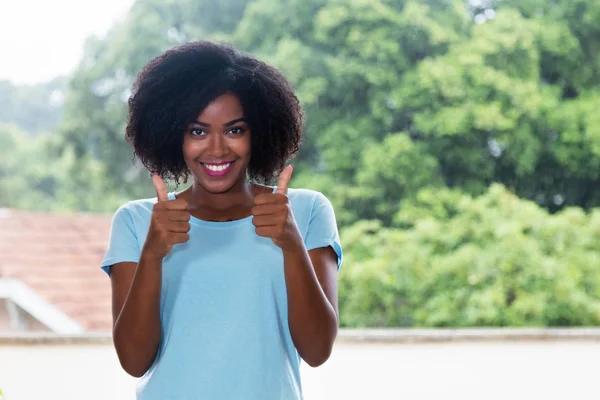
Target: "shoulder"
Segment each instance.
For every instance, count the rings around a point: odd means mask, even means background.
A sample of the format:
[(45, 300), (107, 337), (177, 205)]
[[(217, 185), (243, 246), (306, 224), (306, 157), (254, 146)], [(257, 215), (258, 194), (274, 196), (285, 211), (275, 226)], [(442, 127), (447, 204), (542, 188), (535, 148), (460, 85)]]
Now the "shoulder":
[(338, 268), (341, 263), (342, 248), (340, 242), (335, 213), (331, 202), (323, 193), (316, 191), (304, 189), (288, 189), (288, 196), (290, 200), (295, 218), (306, 245), (307, 250), (311, 250), (320, 247), (331, 246), (338, 255)]
[(149, 219), (152, 209), (157, 200), (156, 196), (155, 198), (151, 198), (132, 200), (127, 202), (120, 206), (116, 211), (113, 216), (113, 220), (129, 220), (133, 221), (140, 220), (145, 220)]
[(322, 193), (314, 190), (298, 188), (297, 189), (291, 188), (288, 191), (288, 197), (294, 211), (294, 213), (312, 214), (314, 210), (322, 207), (333, 208), (328, 198)]
[(309, 203), (312, 204), (317, 201), (327, 198), (320, 192), (308, 189), (298, 188), (288, 188), (288, 197), (292, 203), (303, 204)]

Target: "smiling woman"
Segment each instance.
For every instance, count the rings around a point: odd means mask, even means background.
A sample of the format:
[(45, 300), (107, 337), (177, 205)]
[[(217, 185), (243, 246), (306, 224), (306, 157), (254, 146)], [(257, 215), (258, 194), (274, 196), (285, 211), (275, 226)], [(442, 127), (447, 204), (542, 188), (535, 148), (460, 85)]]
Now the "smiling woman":
[[(288, 188), (294, 167), (284, 165), (298, 151), (302, 132), (302, 110), (292, 87), (276, 69), (229, 46), (206, 42), (193, 42), (172, 49), (148, 63), (138, 76), (130, 100), (126, 137), (145, 166), (152, 171), (157, 198), (129, 201), (114, 214), (108, 249), (101, 266), (111, 277), (113, 298), (114, 344), (122, 366), (132, 376), (140, 377), (138, 399), (302, 399), (299, 365), (301, 360), (316, 368), (328, 359), (338, 330), (337, 274), (343, 256), (334, 212), (328, 198), (315, 191)], [(192, 185), (180, 193), (168, 193), (163, 178), (185, 181), (192, 178)], [(279, 175), (276, 187), (268, 184)]]
[[(290, 157), (298, 151), (302, 133), (302, 109), (292, 87), (279, 71), (256, 59), (227, 46), (206, 42), (197, 42), (174, 48), (148, 63), (139, 76), (129, 102), (130, 110), (127, 137), (134, 147), (136, 153), (148, 169), (166, 178), (186, 180), (194, 170), (183, 156), (181, 141), (191, 133), (190, 128), (201, 128), (193, 132), (213, 133), (214, 129), (228, 128), (224, 124), (243, 118), (246, 123), (245, 127), (251, 127), (252, 160), (247, 159), (249, 178), (264, 183), (270, 181)], [(203, 117), (212, 119), (202, 121), (201, 113), (205, 113)]]

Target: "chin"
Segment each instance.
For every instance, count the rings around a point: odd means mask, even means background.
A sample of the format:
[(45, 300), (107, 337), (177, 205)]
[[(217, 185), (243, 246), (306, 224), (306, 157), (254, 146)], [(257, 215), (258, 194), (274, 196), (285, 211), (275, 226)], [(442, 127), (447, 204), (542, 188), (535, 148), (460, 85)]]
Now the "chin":
[(214, 194), (221, 194), (229, 192), (235, 185), (230, 183), (228, 184), (222, 183), (224, 184), (218, 184), (205, 182), (201, 181), (197, 181), (200, 185), (207, 193)]
[(246, 177), (245, 173), (235, 171), (231, 171), (231, 173), (226, 176), (220, 177), (211, 177), (206, 175), (201, 169), (200, 171), (193, 171), (195, 182), (207, 192), (211, 194), (219, 194), (226, 193), (245, 181)]

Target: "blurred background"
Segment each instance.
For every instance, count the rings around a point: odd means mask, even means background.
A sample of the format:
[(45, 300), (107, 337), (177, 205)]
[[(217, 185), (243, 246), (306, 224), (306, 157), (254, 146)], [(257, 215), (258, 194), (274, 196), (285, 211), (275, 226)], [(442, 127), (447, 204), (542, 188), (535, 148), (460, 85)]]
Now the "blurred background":
[(133, 79), (145, 63), (173, 45), (200, 39), (227, 41), (280, 68), (295, 86), (306, 112), (305, 139), (291, 185), (322, 191), (335, 207), (346, 257), (340, 273), (340, 338), (330, 361), (319, 369), (302, 368), (306, 399), (389, 399), (587, 399), (598, 398), (595, 376), (600, 360), (600, 242), (600, 3), (596, 0), (354, 0), (53, 0), (4, 0), (0, 6), (0, 387), (5, 399), (132, 399), (136, 382), (121, 371), (110, 341), (110, 284), (98, 266), (106, 246), (112, 213), (128, 200), (155, 196), (151, 180), (124, 140), (126, 102)]

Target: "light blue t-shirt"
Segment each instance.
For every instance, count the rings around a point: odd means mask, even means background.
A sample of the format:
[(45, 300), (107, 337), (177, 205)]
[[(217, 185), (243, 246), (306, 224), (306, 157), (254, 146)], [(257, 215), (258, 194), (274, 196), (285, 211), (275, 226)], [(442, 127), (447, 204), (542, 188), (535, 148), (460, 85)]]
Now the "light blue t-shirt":
[[(225, 222), (210, 222), (191, 217), (190, 241), (175, 246), (163, 261), (160, 309), (161, 317), (161, 343), (154, 363), (138, 383), (137, 398), (143, 400), (188, 399), (229, 400), (290, 400), (303, 399), (299, 368), (300, 358), (291, 338), (288, 322), (287, 296), (282, 252), (270, 239), (256, 235), (251, 216), (240, 220)], [(108, 274), (112, 265), (122, 262), (138, 262), (148, 229), (152, 208), (157, 198), (130, 201), (117, 210), (113, 218), (108, 248), (101, 265)], [(288, 193), (294, 216), (308, 250), (330, 245), (338, 255), (338, 269), (341, 264), (342, 253), (334, 211), (328, 199), (319, 192), (302, 189), (289, 189)], [(174, 199), (176, 194), (170, 193), (169, 198)]]

